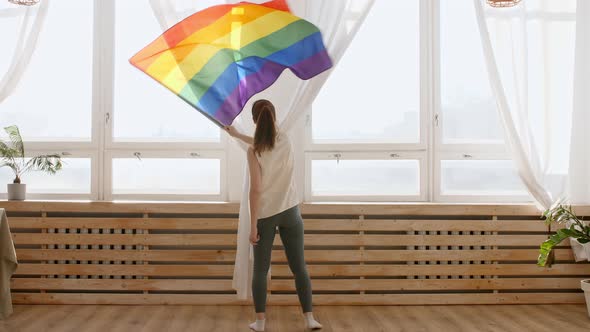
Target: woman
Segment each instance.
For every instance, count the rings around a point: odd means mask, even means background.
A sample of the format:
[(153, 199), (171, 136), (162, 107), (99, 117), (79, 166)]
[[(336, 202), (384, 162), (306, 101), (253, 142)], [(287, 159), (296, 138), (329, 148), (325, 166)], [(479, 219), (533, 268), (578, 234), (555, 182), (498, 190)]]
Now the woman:
[(292, 147), (287, 135), (279, 132), (275, 122), (275, 107), (269, 100), (258, 100), (253, 104), (252, 111), (253, 120), (256, 125), (255, 134), (253, 138), (240, 133), (232, 126), (224, 127), (231, 136), (238, 138), (250, 145), (247, 154), (250, 177), (250, 190), (249, 194), (251, 225), (250, 242), (253, 246), (254, 256), (252, 291), (256, 314), (256, 321), (249, 326), (253, 331), (264, 331), (267, 284), (267, 276), (270, 265), (272, 248), (277, 226), (283, 244), (290, 268), (295, 277), (295, 283), (298, 296), (305, 318), (306, 327), (310, 329), (318, 329), (323, 326), (314, 319), (312, 311), (312, 289), (304, 258), (303, 223), (299, 209), (294, 177), (294, 163)]

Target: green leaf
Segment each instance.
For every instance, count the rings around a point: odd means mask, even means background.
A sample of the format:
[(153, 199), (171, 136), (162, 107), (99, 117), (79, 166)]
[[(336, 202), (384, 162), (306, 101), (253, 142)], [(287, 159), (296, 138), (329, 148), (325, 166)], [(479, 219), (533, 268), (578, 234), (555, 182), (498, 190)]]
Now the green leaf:
[(14, 150), (14, 149), (4, 142), (0, 141), (0, 156), (4, 159), (8, 161), (13, 160), (18, 155), (18, 151)]
[(50, 174), (54, 174), (58, 171), (62, 169), (62, 161), (60, 156), (56, 154), (52, 154), (48, 155), (42, 155), (31, 158), (26, 164), (23, 173), (30, 170), (34, 170), (46, 172)]
[(13, 146), (12, 148), (18, 153), (15, 157), (24, 157), (24, 144), (19, 130), (17, 126), (13, 125), (13, 126), (6, 127), (4, 128), (7, 133), (8, 134), (10, 139)]
[(554, 247), (569, 237), (567, 229), (559, 229), (557, 233), (551, 236), (541, 244), (540, 249), (539, 255), (537, 263), (540, 266), (545, 266), (547, 262), (548, 257)]
[(2, 163), (0, 163), (0, 168), (4, 167), (8, 167), (12, 169), (16, 177), (18, 176), (20, 168), (20, 164), (16, 161), (15, 157), (18, 155), (18, 151), (15, 150), (3, 141), (0, 141), (0, 156), (2, 159)]
[(570, 228), (570, 229), (565, 228), (563, 229), (559, 229), (556, 233), (560, 235), (561, 236), (572, 237), (576, 237), (582, 235), (579, 231), (574, 228), (575, 226), (576, 225), (572, 225)]

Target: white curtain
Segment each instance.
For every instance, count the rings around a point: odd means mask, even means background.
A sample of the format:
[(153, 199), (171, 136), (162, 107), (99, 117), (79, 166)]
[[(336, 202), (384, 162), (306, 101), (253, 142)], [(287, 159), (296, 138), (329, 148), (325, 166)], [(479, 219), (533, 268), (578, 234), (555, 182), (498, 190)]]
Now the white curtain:
[(577, 144), (577, 148), (570, 157), (569, 174), (571, 180), (569, 183), (569, 194), (573, 203), (580, 204), (586, 204), (590, 203), (590, 105), (590, 1), (584, 0), (577, 0), (577, 7), (575, 65), (574, 92), (572, 125), (571, 142)]
[(47, 14), (50, 0), (42, 0), (41, 3), (35, 6), (23, 6), (11, 5), (6, 1), (0, 7), (0, 20), (5, 20), (11, 24), (2, 24), (2, 27), (10, 27), (10, 30), (6, 29), (2, 33), (13, 33), (18, 34), (11, 61), (5, 73), (0, 73), (0, 103), (11, 95), (18, 85), (29, 64), (33, 54)]
[[(590, 1), (583, 0), (551, 1), (523, 1), (517, 6), (507, 9), (495, 9), (486, 5), (484, 0), (474, 0), (475, 9), (490, 82), (505, 131), (507, 145), (524, 183), (540, 207), (546, 209), (557, 202), (564, 201), (575, 204), (590, 204), (590, 150), (588, 129), (590, 125), (590, 21)], [(587, 258), (578, 255), (577, 243), (571, 242), (577, 259)]]
[[(320, 28), (328, 51), (335, 65), (342, 56), (361, 25), (373, 4), (374, 0), (299, 0), (288, 2), (294, 14), (311, 22)], [(289, 71), (285, 71), (272, 87), (252, 98), (245, 107), (243, 113), (234, 121), (233, 125), (246, 134), (253, 135), (254, 129), (250, 111), (253, 101), (260, 98), (266, 98), (275, 103), (280, 130), (289, 134), (293, 142), (300, 142), (304, 140), (304, 133), (293, 129), (295, 125), (311, 106), (320, 89), (329, 76), (331, 71), (326, 72), (308, 81), (301, 81)], [(239, 222), (237, 238), (237, 251), (232, 285), (237, 292), (238, 299), (244, 300), (251, 296), (251, 283), (253, 259), (252, 247), (249, 243), (250, 224), (248, 199), (249, 185), (248, 169), (244, 173), (244, 184), (240, 203)], [(174, 9), (178, 0), (150, 0), (156, 17), (165, 30), (175, 22), (175, 18), (183, 17), (180, 9)], [(240, 142), (234, 140), (233, 143), (245, 150), (247, 146)], [(262, 3), (267, 1), (250, 1), (256, 3)], [(226, 1), (231, 4), (241, 1)], [(294, 143), (294, 148), (303, 148)]]
[[(290, 2), (291, 8), (295, 14), (315, 24), (322, 32), (326, 47), (335, 65), (337, 64), (357, 32), (373, 4), (374, 0), (298, 0)], [(304, 140), (304, 133), (300, 131), (293, 131), (294, 125), (307, 111), (332, 71), (328, 71), (308, 81), (302, 81), (286, 70), (279, 80), (269, 89), (252, 99), (265, 98), (272, 100), (277, 109), (277, 118), (281, 132), (288, 132), (293, 142), (300, 142)], [(238, 299), (247, 299), (251, 294), (251, 281), (253, 260), (252, 247), (249, 243), (250, 224), (248, 200), (249, 184), (248, 172), (246, 169), (240, 209), (236, 260), (232, 285), (237, 292)], [(251, 102), (246, 105), (243, 113), (235, 123), (236, 127), (247, 133), (252, 134), (254, 129), (250, 114)]]
[(175, 8), (171, 0), (149, 0), (151, 6), (155, 16), (163, 31), (165, 31), (180, 20), (179, 17), (178, 12)]

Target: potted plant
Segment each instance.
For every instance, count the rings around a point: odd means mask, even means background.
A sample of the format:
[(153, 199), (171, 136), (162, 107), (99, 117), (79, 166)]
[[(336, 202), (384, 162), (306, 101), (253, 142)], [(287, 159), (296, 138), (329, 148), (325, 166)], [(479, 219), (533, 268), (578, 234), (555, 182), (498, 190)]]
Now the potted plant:
[(35, 156), (26, 161), (23, 141), (17, 126), (4, 127), (4, 129), (8, 135), (9, 140), (5, 142), (0, 139), (0, 167), (8, 167), (12, 169), (15, 175), (13, 183), (7, 184), (8, 200), (24, 200), (26, 196), (26, 184), (21, 183), (21, 179), (22, 175), (29, 171), (42, 171), (50, 174), (54, 174), (62, 168), (62, 162), (60, 156), (56, 154), (43, 155)]
[[(544, 212), (545, 221), (548, 226), (554, 223), (562, 224), (566, 226), (558, 230), (545, 241), (541, 245), (537, 264), (540, 266), (550, 265), (553, 260), (553, 254), (552, 249), (566, 239), (570, 237), (570, 242), (574, 255), (576, 261), (583, 260), (590, 260), (590, 225), (575, 214), (571, 206), (566, 206), (558, 204)], [(590, 279), (585, 279), (581, 281), (581, 287), (585, 294), (586, 301), (589, 317), (590, 315)]]

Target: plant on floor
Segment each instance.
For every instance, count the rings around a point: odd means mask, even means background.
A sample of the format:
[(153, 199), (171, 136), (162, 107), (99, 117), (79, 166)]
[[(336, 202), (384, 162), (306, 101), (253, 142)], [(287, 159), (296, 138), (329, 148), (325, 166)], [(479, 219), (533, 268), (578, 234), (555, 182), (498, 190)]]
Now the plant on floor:
[(54, 174), (62, 168), (62, 163), (61, 158), (58, 154), (39, 155), (31, 158), (27, 161), (25, 158), (24, 144), (18, 127), (13, 125), (14, 126), (5, 127), (4, 129), (8, 135), (9, 140), (7, 142), (0, 140), (0, 167), (10, 167), (13, 171), (15, 176), (13, 183), (17, 184), (21, 183), (21, 176), (29, 171), (42, 171), (50, 174)]
[(543, 214), (546, 224), (550, 225), (554, 223), (565, 225), (565, 227), (557, 230), (555, 234), (551, 235), (548, 239), (541, 244), (540, 248), (540, 252), (537, 263), (540, 266), (544, 266), (548, 263), (551, 264), (552, 258), (552, 249), (566, 239), (571, 238), (582, 244), (590, 243), (590, 225), (584, 222), (583, 219), (577, 217), (571, 206), (566, 206), (562, 204), (557, 204), (551, 208), (546, 210)]

